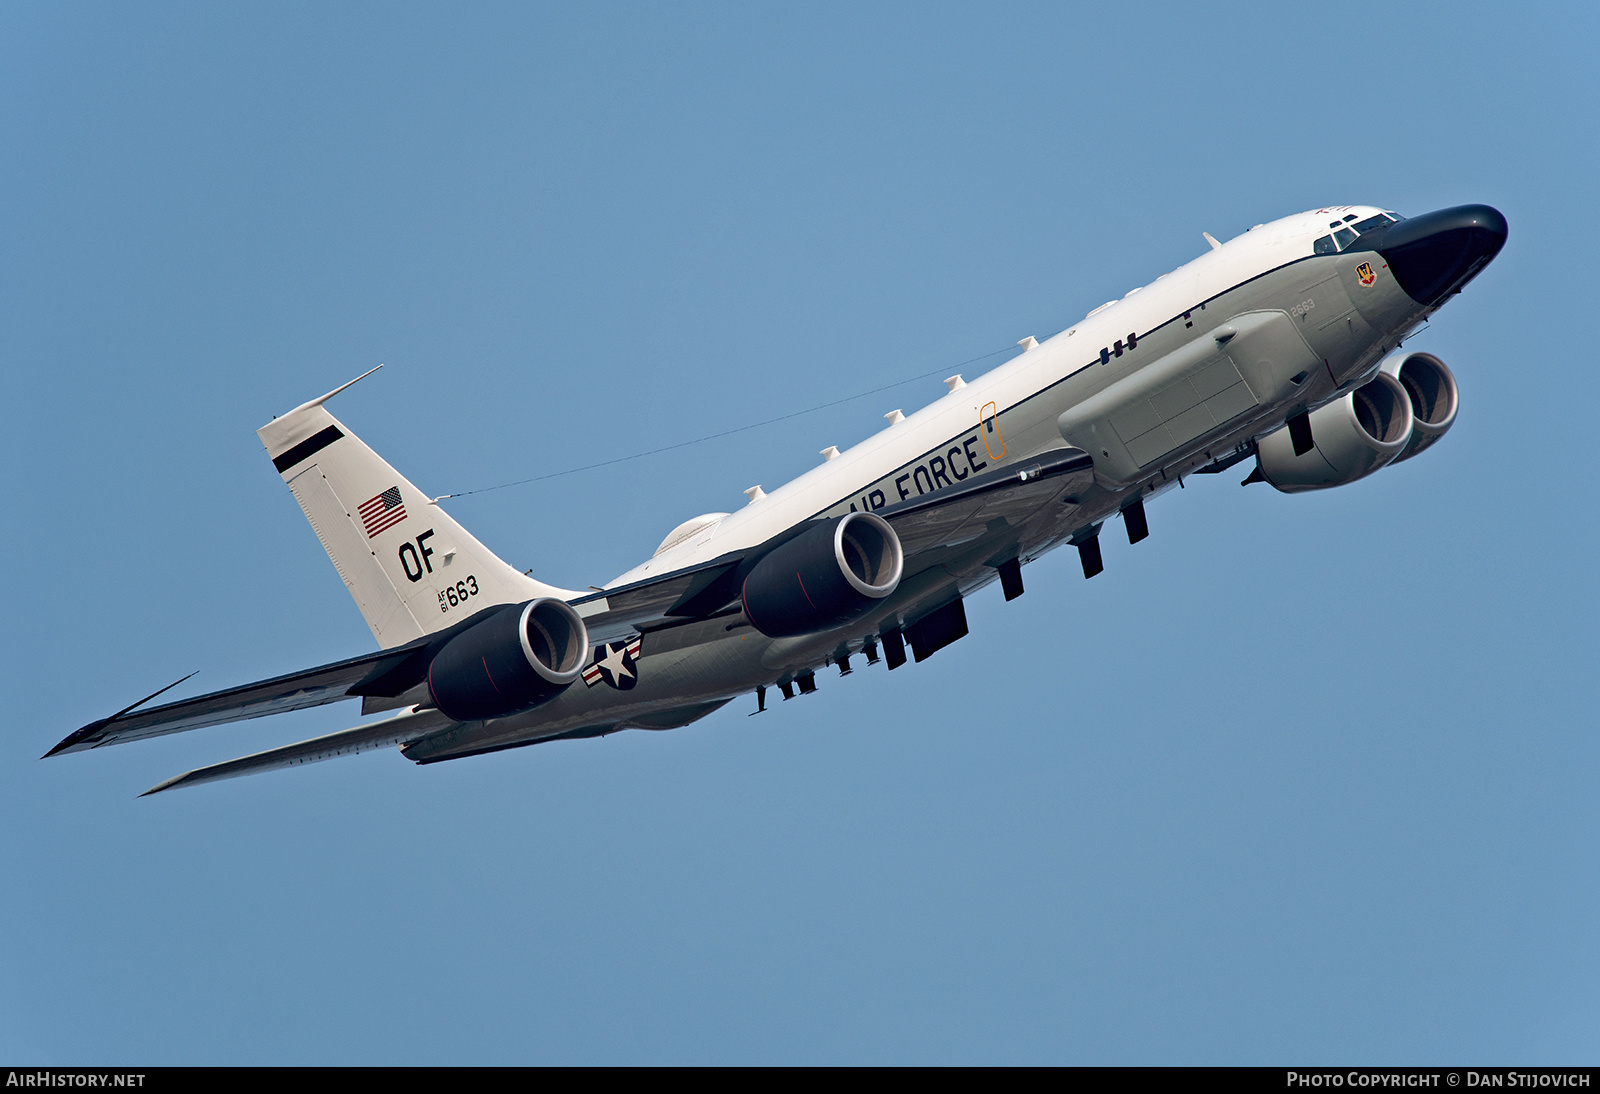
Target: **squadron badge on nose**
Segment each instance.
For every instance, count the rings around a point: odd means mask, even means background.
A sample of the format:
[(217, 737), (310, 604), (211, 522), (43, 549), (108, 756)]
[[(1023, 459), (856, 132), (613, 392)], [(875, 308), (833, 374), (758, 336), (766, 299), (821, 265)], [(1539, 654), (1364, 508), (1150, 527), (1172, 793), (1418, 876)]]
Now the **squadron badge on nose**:
[(603, 681), (610, 687), (620, 690), (630, 690), (636, 686), (638, 677), (636, 664), (642, 645), (642, 637), (627, 642), (606, 644), (596, 647), (591, 663), (583, 672), (583, 678), (587, 686), (592, 687)]
[(1356, 268), (1356, 273), (1360, 281), (1363, 286), (1371, 286), (1375, 281), (1375, 273), (1369, 262), (1364, 262)]

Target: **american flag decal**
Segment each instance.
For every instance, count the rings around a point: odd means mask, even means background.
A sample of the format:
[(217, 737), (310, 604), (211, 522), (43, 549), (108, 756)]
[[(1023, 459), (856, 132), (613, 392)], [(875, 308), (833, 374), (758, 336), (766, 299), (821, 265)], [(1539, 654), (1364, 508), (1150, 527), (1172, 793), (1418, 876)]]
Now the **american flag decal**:
[(395, 486), (362, 503), (358, 512), (369, 539), (405, 519), (406, 515), (399, 488)]

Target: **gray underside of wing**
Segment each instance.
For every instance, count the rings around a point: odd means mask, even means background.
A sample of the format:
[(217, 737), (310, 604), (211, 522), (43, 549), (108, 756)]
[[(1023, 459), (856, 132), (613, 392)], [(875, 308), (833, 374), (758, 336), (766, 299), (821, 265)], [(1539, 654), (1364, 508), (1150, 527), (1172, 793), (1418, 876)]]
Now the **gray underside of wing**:
[(189, 771), (156, 785), (140, 796), (146, 796), (182, 786), (189, 786), (271, 770), (302, 765), (408, 743), (452, 724), (450, 719), (434, 708), (425, 711), (411, 712), (377, 722)]
[(82, 750), (318, 706), (348, 698), (350, 689), (410, 656), (413, 651), (407, 648), (371, 653), (313, 669), (92, 722), (72, 733), (45, 755)]

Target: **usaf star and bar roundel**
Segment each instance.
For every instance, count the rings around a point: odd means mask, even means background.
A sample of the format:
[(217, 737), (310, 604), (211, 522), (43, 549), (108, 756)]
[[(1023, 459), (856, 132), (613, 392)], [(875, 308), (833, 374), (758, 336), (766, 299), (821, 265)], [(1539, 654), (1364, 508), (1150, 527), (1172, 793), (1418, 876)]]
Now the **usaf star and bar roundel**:
[(583, 672), (583, 678), (587, 686), (592, 687), (603, 680), (608, 686), (620, 690), (630, 690), (636, 686), (638, 677), (637, 662), (642, 644), (642, 636), (628, 642), (608, 643), (595, 648), (592, 662)]

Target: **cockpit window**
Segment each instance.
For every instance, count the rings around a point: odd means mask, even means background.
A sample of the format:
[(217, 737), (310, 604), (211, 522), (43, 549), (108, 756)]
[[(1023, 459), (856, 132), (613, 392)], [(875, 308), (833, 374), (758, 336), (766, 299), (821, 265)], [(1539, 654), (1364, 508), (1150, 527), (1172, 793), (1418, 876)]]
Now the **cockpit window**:
[(1330, 222), (1330, 228), (1337, 229), (1332, 234), (1319, 237), (1313, 244), (1313, 255), (1324, 255), (1333, 254), (1349, 248), (1359, 234), (1404, 219), (1395, 214), (1382, 213), (1351, 224), (1346, 223), (1355, 219), (1355, 213), (1345, 217), (1343, 221)]

